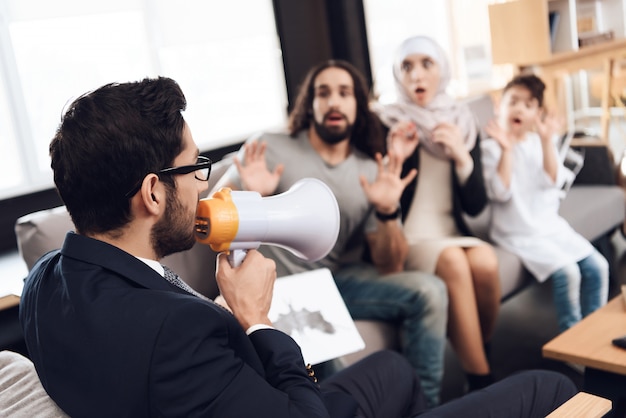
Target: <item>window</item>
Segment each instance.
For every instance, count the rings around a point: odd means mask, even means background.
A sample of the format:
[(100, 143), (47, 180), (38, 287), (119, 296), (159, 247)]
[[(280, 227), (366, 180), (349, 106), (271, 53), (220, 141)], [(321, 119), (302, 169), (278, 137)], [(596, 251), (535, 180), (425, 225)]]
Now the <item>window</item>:
[(375, 0), (364, 0), (364, 4), (368, 39), (371, 61), (372, 73), (375, 81), (374, 86), (374, 92), (379, 95), (379, 100), (384, 103), (394, 102), (395, 98), (395, 90), (392, 73), (392, 65), (395, 52), (400, 43), (405, 39), (411, 36), (423, 34), (431, 37), (441, 44), (444, 49), (448, 52), (450, 32), (447, 26), (448, 16), (447, 11), (448, 1), (410, 0), (387, 0), (383, 2)]
[[(11, 120), (9, 117), (10, 113), (10, 107), (6, 99), (8, 94), (0, 83), (0, 138), (3, 138), (0, 142), (0, 157), (3, 161), (3, 169), (5, 174), (0, 177), (0, 189), (10, 190), (16, 188), (20, 183), (24, 182), (24, 174), (21, 168), (20, 159), (14, 157), (20, 155), (18, 148), (18, 144), (16, 132)], [(4, 158), (1, 156), (14, 156), (11, 158)]]
[(83, 93), (110, 82), (123, 82), (161, 75), (173, 78), (180, 84), (187, 98), (188, 106), (185, 117), (201, 150), (208, 150), (241, 141), (253, 132), (284, 125), (287, 102), (280, 47), (275, 25), (271, 0), (235, 0), (217, 3), (194, 0), (180, 2), (172, 0), (109, 0), (105, 2), (87, 2), (79, 0), (4, 0), (0, 5), (0, 129), (0, 163), (15, 168), (15, 175), (0, 181), (0, 199), (53, 186), (47, 147), (66, 106)]
[(503, 68), (494, 67), (491, 62), (491, 44), (489, 24), (488, 4), (493, 0), (450, 0), (440, 1), (418, 0), (364, 0), (367, 29), (372, 69), (375, 80), (375, 92), (384, 104), (395, 100), (395, 90), (392, 73), (392, 65), (394, 53), (401, 42), (408, 37), (418, 35), (426, 35), (436, 40), (446, 52), (451, 66), (452, 78), (448, 90), (451, 95), (460, 97), (500, 88), (511, 75), (510, 65)]

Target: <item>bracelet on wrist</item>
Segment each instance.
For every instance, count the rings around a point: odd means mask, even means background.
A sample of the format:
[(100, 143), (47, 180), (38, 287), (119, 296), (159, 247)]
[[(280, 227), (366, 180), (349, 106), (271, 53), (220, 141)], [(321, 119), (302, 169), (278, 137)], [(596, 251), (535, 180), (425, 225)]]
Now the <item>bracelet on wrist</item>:
[(375, 211), (375, 215), (377, 219), (383, 222), (394, 220), (400, 217), (401, 214), (401, 210), (399, 206), (393, 213), (389, 214), (384, 214), (377, 211)]

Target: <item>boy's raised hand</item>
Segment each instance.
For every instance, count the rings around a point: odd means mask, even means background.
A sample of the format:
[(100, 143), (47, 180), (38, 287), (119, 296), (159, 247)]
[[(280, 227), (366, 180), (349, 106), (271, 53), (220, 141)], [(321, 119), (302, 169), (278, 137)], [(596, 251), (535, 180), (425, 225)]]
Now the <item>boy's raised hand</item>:
[(234, 159), (234, 163), (238, 170), (242, 185), (246, 190), (259, 192), (262, 196), (267, 196), (273, 194), (277, 187), (284, 168), (284, 164), (277, 164), (273, 172), (269, 171), (265, 160), (266, 142), (252, 141), (243, 145), (245, 152), (243, 165), (236, 156)]
[(495, 120), (491, 120), (485, 127), (485, 130), (489, 136), (497, 141), (503, 151), (509, 150), (513, 146), (513, 141), (505, 129), (501, 127), (499, 123)]
[(562, 128), (562, 119), (551, 113), (545, 114), (538, 114), (535, 120), (535, 124), (536, 130), (540, 137), (542, 142), (549, 143), (556, 134), (559, 134)]

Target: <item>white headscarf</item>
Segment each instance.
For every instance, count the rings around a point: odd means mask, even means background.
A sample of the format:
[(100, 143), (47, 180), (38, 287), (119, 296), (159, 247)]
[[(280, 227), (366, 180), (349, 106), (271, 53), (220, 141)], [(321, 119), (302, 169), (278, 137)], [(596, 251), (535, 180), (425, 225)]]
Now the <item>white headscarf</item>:
[[(407, 39), (400, 45), (396, 53), (393, 65), (393, 72), (395, 84), (398, 94), (398, 99), (396, 103), (383, 106), (375, 106), (374, 110), (385, 124), (390, 127), (399, 121), (410, 120), (416, 123), (419, 133), (419, 142), (426, 150), (437, 158), (448, 159), (441, 145), (434, 143), (432, 139), (432, 131), (439, 123), (446, 122), (456, 125), (460, 129), (467, 149), (471, 150), (475, 144), (477, 132), (476, 119), (467, 106), (460, 104), (445, 92), (451, 77), (449, 64), (445, 54), (440, 45), (430, 38), (425, 36), (416, 36)], [(411, 98), (402, 84), (402, 63), (406, 57), (413, 54), (422, 54), (431, 57), (437, 64), (440, 70), (440, 81), (432, 101), (424, 107), (418, 106)]]

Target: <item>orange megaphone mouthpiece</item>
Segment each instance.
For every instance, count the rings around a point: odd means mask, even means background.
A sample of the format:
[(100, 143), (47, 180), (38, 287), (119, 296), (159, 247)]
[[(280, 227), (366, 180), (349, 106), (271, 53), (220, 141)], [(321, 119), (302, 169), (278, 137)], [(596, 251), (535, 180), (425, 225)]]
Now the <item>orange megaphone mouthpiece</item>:
[(201, 243), (208, 245), (216, 252), (228, 251), (232, 242), (236, 237), (239, 227), (239, 216), (237, 208), (232, 199), (230, 188), (222, 188), (210, 198), (200, 200), (197, 207), (195, 232), (196, 240)]

